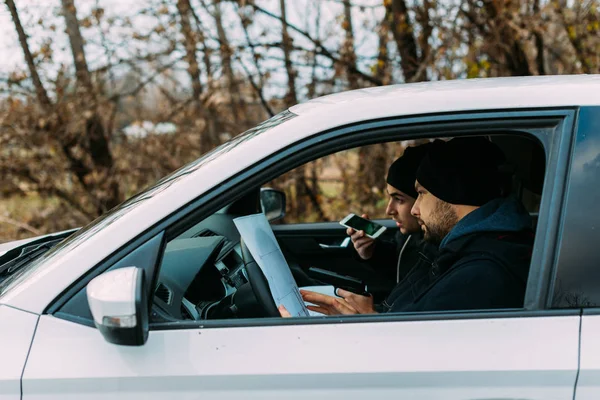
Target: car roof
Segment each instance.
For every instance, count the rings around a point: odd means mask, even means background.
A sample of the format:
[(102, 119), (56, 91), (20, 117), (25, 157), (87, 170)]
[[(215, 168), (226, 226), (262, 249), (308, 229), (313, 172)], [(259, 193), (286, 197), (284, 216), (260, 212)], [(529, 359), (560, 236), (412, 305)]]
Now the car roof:
[[(364, 119), (379, 118), (377, 110), (388, 109), (393, 105), (396, 109), (395, 115), (414, 115), (449, 111), (486, 110), (511, 108), (516, 109), (532, 107), (547, 107), (600, 105), (600, 75), (561, 75), (554, 76), (510, 77), (478, 79), (470, 79), (402, 84), (361, 89), (324, 96), (291, 107), (290, 111), (300, 116), (334, 112), (342, 104), (345, 112), (351, 120), (355, 110)], [(370, 109), (373, 115), (369, 115)]]

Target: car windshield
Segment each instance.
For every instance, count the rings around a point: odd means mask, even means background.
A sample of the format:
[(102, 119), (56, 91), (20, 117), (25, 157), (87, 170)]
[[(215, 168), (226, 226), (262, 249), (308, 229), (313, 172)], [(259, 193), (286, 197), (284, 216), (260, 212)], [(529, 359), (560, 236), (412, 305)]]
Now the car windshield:
[(93, 235), (141, 204), (146, 200), (165, 190), (177, 181), (190, 174), (241, 144), (297, 116), (296, 114), (286, 110), (237, 136), (194, 161), (186, 165), (160, 180), (154, 185), (127, 200), (95, 220), (43, 254), (16, 269), (0, 283), (0, 297), (12, 287), (16, 286), (45, 262), (63, 252), (72, 250), (85, 241), (89, 240)]

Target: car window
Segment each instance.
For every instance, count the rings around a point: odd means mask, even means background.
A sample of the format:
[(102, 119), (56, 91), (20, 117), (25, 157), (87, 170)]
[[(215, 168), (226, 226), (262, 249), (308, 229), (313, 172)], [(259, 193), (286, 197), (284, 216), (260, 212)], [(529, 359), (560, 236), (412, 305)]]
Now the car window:
[[(387, 193), (385, 181), (389, 164), (405, 152), (407, 148), (430, 142), (430, 138), (416, 141), (389, 142), (366, 147), (358, 147), (327, 155), (267, 181), (261, 186), (280, 189), (287, 194), (287, 214), (283, 222), (273, 226), (278, 241), (298, 286), (334, 286), (358, 291), (366, 273), (378, 277), (371, 282), (384, 285), (386, 278), (391, 286), (384, 290), (392, 290), (395, 285), (397, 252), (391, 263), (394, 270), (392, 275), (358, 259), (352, 247), (340, 248), (335, 243), (323, 246), (323, 242), (317, 243), (313, 236), (328, 236), (322, 231), (282, 230), (274, 227), (303, 222), (318, 222), (325, 231), (328, 223), (345, 237), (345, 231), (337, 222), (350, 212), (367, 212), (374, 218), (391, 218), (384, 213), (390, 197)], [(260, 191), (254, 190), (232, 204), (227, 205), (170, 240), (166, 246), (154, 294), (155, 313), (154, 323), (174, 320), (217, 320), (264, 317), (257, 299), (244, 259), (239, 233), (233, 221), (236, 217), (261, 212), (259, 201)], [(521, 132), (521, 134), (484, 136), (485, 140), (491, 141), (507, 155), (501, 171), (502, 196), (518, 198), (532, 218), (528, 229), (532, 230), (531, 237), (518, 238), (533, 241), (545, 174), (545, 150), (538, 140)], [(357, 265), (342, 271), (333, 271), (334, 258), (354, 258)], [(357, 185), (361, 173), (370, 173), (377, 178), (371, 184)], [(312, 261), (320, 259), (325, 272), (315, 272)], [(378, 155), (382, 158), (381, 167), (374, 173), (374, 158)], [(392, 239), (398, 228), (391, 228), (387, 239)], [(526, 286), (528, 276), (525, 271), (520, 285)], [(363, 285), (362, 289), (379, 290), (375, 285)], [(507, 308), (522, 308), (522, 303)], [(365, 166), (361, 171), (361, 159)]]
[(407, 146), (414, 145), (416, 141), (400, 141), (360, 147), (335, 153), (298, 167), (262, 186), (275, 188), (285, 192), (287, 200), (286, 216), (275, 223), (280, 224), (341, 221), (350, 211), (358, 214), (366, 213), (373, 219), (387, 218), (385, 211), (387, 200), (385, 178), (388, 164), (401, 155)]
[[(149, 277), (153, 276), (156, 269), (163, 240), (164, 232), (162, 232), (148, 240), (120, 259), (109, 266), (107, 271), (133, 266), (141, 268), (145, 270), (145, 276)], [(80, 288), (76, 292), (66, 303), (59, 307), (55, 315), (56, 316), (85, 323), (90, 326), (93, 326), (93, 320), (88, 302), (86, 286)], [(151, 297), (155, 294), (152, 292), (147, 294)], [(86, 282), (92, 278), (89, 276)], [(149, 283), (148, 287), (152, 286)]]
[(575, 142), (569, 175), (567, 195), (565, 201), (563, 221), (555, 284), (552, 300), (552, 307), (565, 308), (600, 307), (600, 253), (597, 248), (600, 241), (600, 214), (598, 210), (598, 201), (600, 194), (600, 108), (581, 108), (579, 119), (577, 136)]

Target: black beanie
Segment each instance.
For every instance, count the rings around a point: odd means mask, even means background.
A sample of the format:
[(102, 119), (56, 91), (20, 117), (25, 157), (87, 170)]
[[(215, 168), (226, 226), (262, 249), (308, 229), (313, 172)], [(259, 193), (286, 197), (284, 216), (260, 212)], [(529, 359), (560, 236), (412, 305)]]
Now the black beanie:
[(470, 137), (466, 138), (456, 138), (447, 142), (436, 141), (431, 147), (418, 168), (416, 178), (420, 185), (439, 199), (451, 204), (480, 206), (495, 198), (499, 197), (501, 192), (501, 186), (498, 168), (504, 161), (504, 155), (498, 147), (484, 137)]
[(419, 166), (432, 143), (428, 143), (419, 146), (406, 148), (403, 155), (393, 162), (389, 168), (387, 178), (386, 180), (389, 185), (399, 190), (409, 196), (416, 199), (417, 195), (415, 188), (416, 173)]

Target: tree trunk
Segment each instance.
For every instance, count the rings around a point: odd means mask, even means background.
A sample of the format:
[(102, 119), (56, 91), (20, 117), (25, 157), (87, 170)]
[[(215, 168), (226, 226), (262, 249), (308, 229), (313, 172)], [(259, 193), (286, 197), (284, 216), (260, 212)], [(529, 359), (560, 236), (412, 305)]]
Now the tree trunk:
[(298, 103), (296, 88), (296, 73), (293, 68), (291, 60), (291, 52), (292, 42), (288, 32), (286, 12), (286, 5), (285, 0), (280, 0), (280, 9), (282, 20), (282, 50), (283, 48), (285, 67), (288, 80), (288, 92), (286, 98), (286, 105), (290, 106)]
[[(515, 30), (509, 23), (510, 13), (515, 11), (506, 7), (516, 7), (517, 5), (510, 3), (503, 3), (487, 0), (482, 3), (472, 0), (468, 0), (469, 10), (467, 15), (471, 22), (473, 22), (485, 40), (491, 45), (487, 55), (491, 58), (497, 60), (496, 63), (504, 73), (502, 75), (519, 76), (526, 76), (531, 75), (528, 59), (523, 46)], [(485, 24), (478, 22), (479, 16), (485, 19)]]
[[(311, 99), (316, 96), (317, 78), (318, 54), (317, 46), (315, 44), (315, 48), (312, 53), (311, 68), (311, 80), (308, 86), (308, 98)], [(316, 14), (315, 29), (316, 41), (320, 43), (320, 35), (321, 7), (321, 3), (317, 1), (316, 5), (317, 9)]]
[(247, 45), (249, 46), (252, 56), (254, 66), (258, 74), (258, 82), (255, 82), (251, 72), (247, 69), (242, 60), (239, 61), (246, 74), (249, 82), (253, 87), (264, 109), (268, 113), (269, 118), (274, 116), (275, 114), (268, 102), (263, 92), (264, 86), (264, 80), (262, 70), (259, 61), (259, 55), (256, 51), (256, 46), (251, 37), (248, 29), (249, 21), (240, 14), (240, 23), (242, 27)]
[(351, 7), (350, 0), (343, 0), (344, 12), (344, 20), (343, 27), (345, 31), (345, 40), (342, 51), (343, 57), (347, 66), (349, 89), (358, 89), (360, 86), (357, 75), (352, 72), (357, 70), (355, 49), (354, 42), (352, 11)]
[[(203, 60), (204, 64), (209, 88), (210, 88), (212, 80), (212, 63), (210, 57), (212, 53), (212, 49), (207, 46), (204, 33), (205, 29), (200, 19), (192, 7), (190, 5), (189, 12), (193, 17), (196, 24), (196, 28), (199, 34), (199, 40), (202, 46), (203, 56)], [(205, 10), (206, 8), (204, 1), (203, 3)], [(188, 3), (189, 5), (189, 0), (186, 0)]]
[[(288, 89), (284, 102), (287, 107), (298, 103), (296, 88), (296, 73), (293, 67), (291, 59), (292, 44), (291, 37), (289, 36), (286, 12), (286, 4), (285, 0), (279, 0), (282, 28), (282, 48), (284, 56), (284, 62), (287, 75)], [(296, 207), (294, 211), (297, 217), (306, 216), (310, 199), (308, 195), (306, 179), (306, 165), (302, 165), (294, 170), (294, 174), (295, 202)]]
[(384, 85), (389, 84), (390, 78), (388, 73), (389, 63), (389, 58), (387, 46), (388, 46), (389, 34), (389, 25), (388, 21), (391, 16), (387, 10), (383, 19), (380, 24), (379, 30), (377, 63), (375, 67), (375, 77), (381, 81)]
[(214, 113), (209, 110), (205, 113), (200, 102), (203, 91), (203, 87), (201, 80), (200, 68), (197, 56), (197, 44), (196, 33), (193, 29), (190, 19), (190, 15), (195, 17), (189, 0), (177, 0), (177, 8), (180, 18), (181, 30), (184, 40), (185, 54), (185, 59), (188, 64), (188, 72), (192, 85), (193, 106), (192, 104), (193, 115), (191, 117), (192, 121), (196, 121), (205, 115), (207, 120), (206, 128), (202, 133), (200, 141), (200, 151), (203, 154), (213, 149), (218, 143), (216, 136), (216, 123), (214, 120)]
[[(387, 160), (385, 156), (385, 152), (382, 153), (379, 145), (374, 146), (364, 146), (359, 149), (359, 158), (358, 175), (357, 179), (359, 190), (359, 201), (362, 203), (372, 203), (375, 199), (375, 195), (371, 189), (376, 188), (382, 189), (383, 176), (380, 172), (386, 169)], [(345, 15), (344, 27), (346, 32), (344, 50), (350, 70), (356, 70), (356, 56), (354, 42), (352, 14), (351, 5), (349, 0), (344, 0), (344, 17)], [(358, 77), (349, 72), (349, 83), (350, 89), (357, 89), (361, 86), (358, 81)]]
[[(538, 72), (538, 75), (546, 75), (547, 73), (545, 51), (545, 47), (543, 35), (539, 27), (534, 27), (535, 46), (537, 51), (536, 60)], [(541, 22), (542, 20), (540, 13), (539, 0), (533, 0), (532, 11), (534, 18), (538, 18)]]
[(194, 101), (197, 105), (203, 90), (200, 75), (200, 70), (198, 61), (196, 55), (197, 41), (196, 43), (195, 33), (192, 29), (190, 21), (190, 14), (191, 6), (189, 0), (177, 0), (177, 8), (180, 16), (181, 32), (184, 38), (185, 54), (186, 52), (185, 59), (188, 64), (188, 71), (191, 80)]
[(79, 24), (77, 17), (77, 10), (74, 3), (74, 0), (61, 0), (63, 13), (65, 19), (67, 31), (73, 56), (77, 79), (80, 84), (87, 90), (89, 95), (93, 95), (93, 88), (84, 50), (84, 41), (80, 31)]
[[(79, 28), (79, 23), (77, 19), (77, 10), (73, 0), (61, 0), (63, 14), (66, 24), (75, 67), (78, 85), (85, 94), (80, 104), (81, 107), (88, 110), (89, 116), (85, 116), (85, 137), (87, 141), (87, 151), (95, 168), (86, 167), (85, 156), (77, 156), (74, 150), (77, 140), (70, 139), (68, 143), (63, 143), (63, 149), (70, 162), (70, 167), (82, 184), (90, 193), (96, 206), (98, 214), (102, 214), (120, 203), (121, 199), (118, 178), (112, 174), (114, 162), (101, 117), (98, 113), (98, 104), (89, 69), (86, 60), (84, 48), (84, 41)], [(88, 177), (92, 172), (96, 174), (90, 184)]]
[[(426, 64), (430, 64), (433, 60), (430, 60), (431, 51), (431, 47), (429, 43), (429, 38), (431, 37), (433, 30), (430, 20), (429, 12), (433, 7), (432, 0), (423, 0), (423, 5), (417, 8), (416, 21), (421, 27), (421, 31), (417, 41), (421, 52), (419, 66), (418, 68), (422, 69)], [(417, 72), (417, 75), (423, 79), (420, 80), (427, 80), (425, 72)]]
[(27, 36), (21, 23), (14, 0), (5, 0), (6, 4), (10, 11), (18, 36), (19, 40), (36, 92), (37, 98), (42, 107), (47, 111), (51, 110), (52, 104), (46, 90), (41, 81), (32, 55), (27, 42)]
[(404, 0), (392, 0), (387, 7), (392, 17), (391, 29), (401, 58), (401, 67), (404, 77), (405, 82), (414, 82), (424, 80), (423, 74), (418, 74), (420, 62), (418, 56), (413, 24), (408, 13), (408, 9)]
[(227, 89), (229, 93), (231, 104), (233, 122), (237, 125), (239, 125), (239, 117), (238, 113), (242, 112), (239, 92), (235, 78), (232, 65), (232, 51), (222, 21), (222, 15), (220, 6), (221, 0), (213, 0), (214, 10), (214, 15), (220, 47), (220, 51), (223, 69), (228, 85)]
[[(211, 150), (215, 146), (219, 144), (218, 134), (224, 130), (221, 122), (219, 113), (215, 109), (211, 103), (205, 107), (205, 111), (207, 122), (207, 127), (200, 144), (200, 151), (203, 154)], [(213, 82), (213, 68), (211, 58), (212, 50), (206, 43), (206, 39), (204, 33), (205, 29), (200, 19), (192, 7), (190, 7), (189, 12), (196, 23), (196, 29), (199, 34), (199, 41), (202, 47), (202, 59), (206, 73), (207, 83), (207, 88), (210, 97), (211, 92), (215, 90)], [(206, 5), (203, 0), (202, 4), (206, 10), (207, 9)]]

